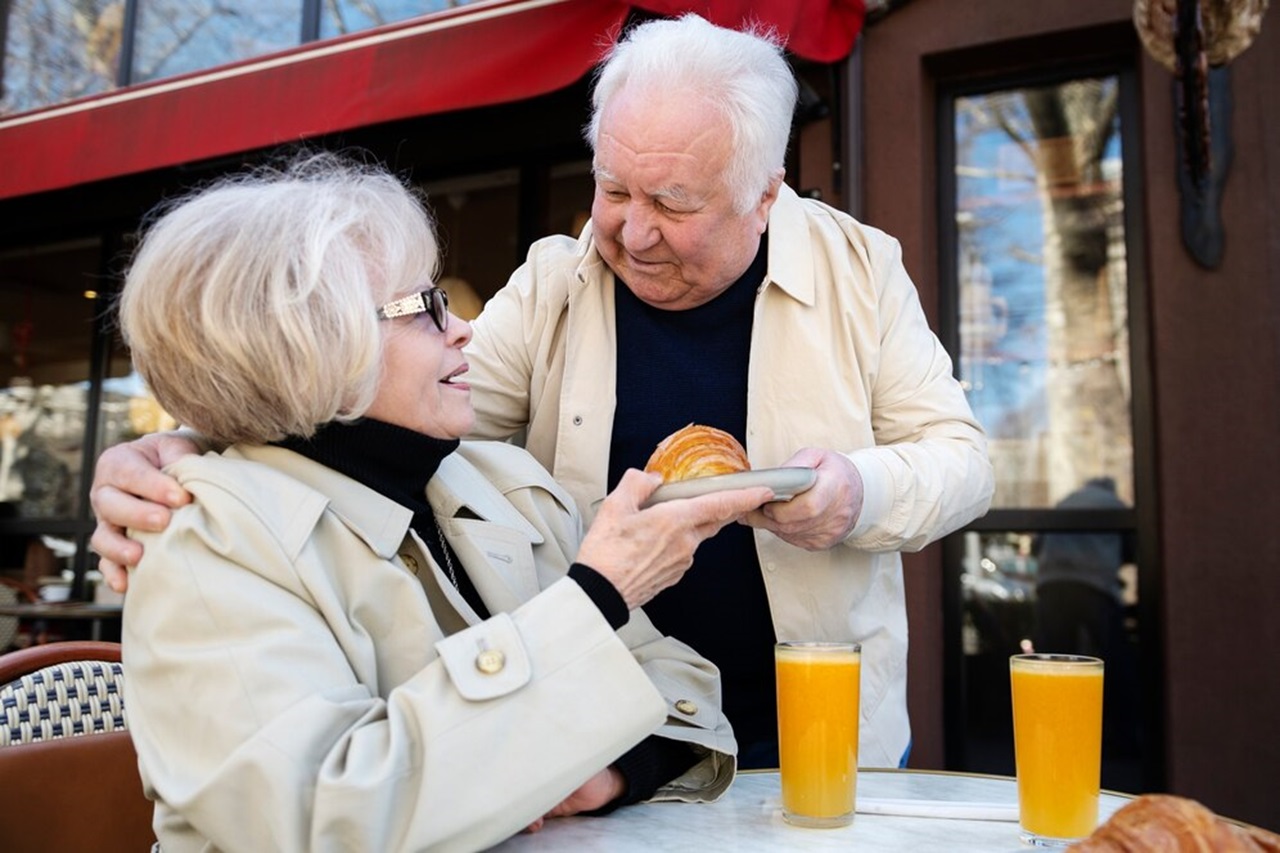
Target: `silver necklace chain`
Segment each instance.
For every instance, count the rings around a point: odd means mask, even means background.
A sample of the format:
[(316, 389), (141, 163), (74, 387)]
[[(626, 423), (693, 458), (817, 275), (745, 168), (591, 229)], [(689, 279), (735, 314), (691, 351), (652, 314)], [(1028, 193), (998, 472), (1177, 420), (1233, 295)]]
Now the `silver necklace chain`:
[(441, 527), (436, 517), (432, 513), (432, 519), (441, 547), (446, 570), (449, 578), (455, 588), (459, 588), (454, 565), (450, 555), (450, 549), (445, 538)]

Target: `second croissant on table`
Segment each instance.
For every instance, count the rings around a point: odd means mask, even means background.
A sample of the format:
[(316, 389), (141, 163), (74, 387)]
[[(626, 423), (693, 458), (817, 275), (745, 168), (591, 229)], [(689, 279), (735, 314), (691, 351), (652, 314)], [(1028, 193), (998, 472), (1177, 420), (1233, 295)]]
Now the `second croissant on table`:
[(1261, 828), (1240, 826), (1221, 819), (1209, 809), (1192, 799), (1166, 794), (1151, 794), (1140, 796), (1119, 810), (1090, 836), (1069, 848), (1077, 853), (1222, 853), (1280, 853), (1280, 837)]
[(645, 471), (660, 473), (665, 483), (696, 478), (748, 471), (750, 467), (745, 450), (737, 439), (725, 431), (709, 426), (692, 423), (664, 438), (657, 446), (645, 466)]

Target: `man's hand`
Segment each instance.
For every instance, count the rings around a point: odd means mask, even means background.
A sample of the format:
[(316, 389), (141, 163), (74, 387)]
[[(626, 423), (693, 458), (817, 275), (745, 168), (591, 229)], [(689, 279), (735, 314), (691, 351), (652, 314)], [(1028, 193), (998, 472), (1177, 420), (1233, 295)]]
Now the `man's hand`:
[(572, 815), (601, 808), (626, 793), (626, 783), (621, 773), (611, 766), (597, 773), (559, 804), (527, 827), (526, 832), (536, 832), (541, 829), (547, 819)]
[(112, 590), (123, 593), (127, 587), (126, 567), (136, 565), (142, 555), (142, 546), (124, 535), (126, 527), (155, 532), (162, 530), (169, 524), (170, 510), (188, 503), (192, 498), (177, 482), (160, 470), (163, 466), (199, 450), (193, 441), (177, 433), (155, 433), (126, 444), (116, 445), (103, 452), (97, 461), (90, 499), (98, 523), (91, 539), (91, 548), (100, 555), (99, 568)]
[(853, 529), (860, 515), (864, 496), (862, 479), (856, 467), (842, 453), (805, 447), (784, 463), (785, 467), (809, 467), (815, 469), (817, 476), (813, 486), (790, 501), (770, 503), (748, 514), (746, 521), (750, 526), (768, 530), (790, 544), (812, 551), (828, 549), (844, 540)]
[(661, 483), (660, 475), (643, 473), (634, 469), (626, 472), (616, 489), (604, 500), (581, 545), (576, 559), (611, 580), (631, 609), (643, 605), (662, 590), (677, 583), (692, 564), (694, 552), (703, 541), (716, 533), (725, 525), (740, 518), (772, 497), (772, 491), (764, 486), (713, 493), (694, 498), (670, 501), (642, 510), (641, 506)]

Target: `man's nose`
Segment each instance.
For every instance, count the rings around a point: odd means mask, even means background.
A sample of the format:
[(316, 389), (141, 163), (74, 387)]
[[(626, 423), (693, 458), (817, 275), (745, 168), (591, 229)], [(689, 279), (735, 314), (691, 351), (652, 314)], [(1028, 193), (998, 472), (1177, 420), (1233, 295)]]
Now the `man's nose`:
[(621, 233), (624, 245), (629, 252), (641, 252), (660, 242), (661, 236), (656, 218), (651, 208), (647, 205), (633, 203), (627, 206)]

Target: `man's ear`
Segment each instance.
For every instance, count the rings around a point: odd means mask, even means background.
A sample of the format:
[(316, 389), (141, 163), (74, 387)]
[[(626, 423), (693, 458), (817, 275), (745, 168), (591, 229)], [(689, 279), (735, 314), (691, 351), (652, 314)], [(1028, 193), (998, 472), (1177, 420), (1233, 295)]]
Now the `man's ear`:
[(778, 167), (771, 176), (755, 210), (758, 217), (759, 233), (763, 233), (767, 224), (768, 216), (772, 206), (776, 202), (781, 185), (785, 175), (784, 167)]

